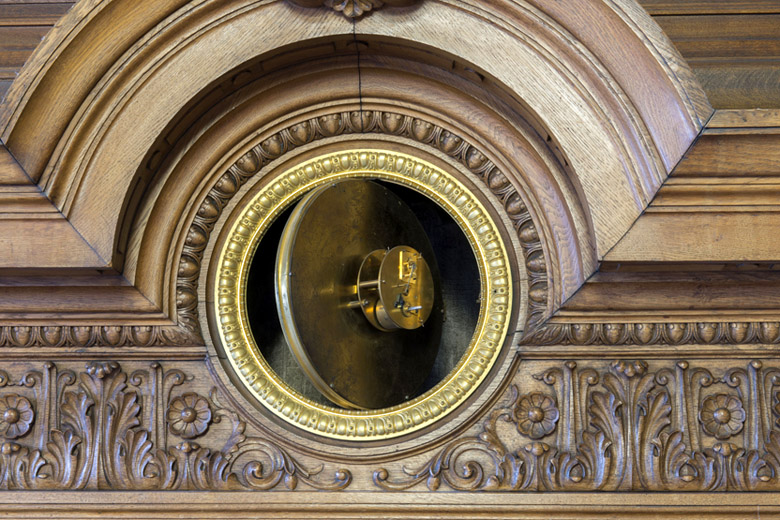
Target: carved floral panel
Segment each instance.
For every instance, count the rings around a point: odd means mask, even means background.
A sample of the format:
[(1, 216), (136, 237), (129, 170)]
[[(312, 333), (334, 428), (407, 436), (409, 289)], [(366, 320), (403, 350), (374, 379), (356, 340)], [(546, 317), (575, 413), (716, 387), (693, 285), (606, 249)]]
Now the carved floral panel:
[[(279, 445), (261, 436), (248, 433), (246, 422), (231, 410), (223, 406), (215, 389), (203, 394), (191, 391), (194, 377), (191, 372), (154, 362), (120, 364), (113, 361), (96, 361), (87, 363), (44, 363), (39, 367), (14, 365), (13, 373), (0, 371), (0, 489), (46, 490), (50, 489), (189, 490), (266, 490), (274, 488), (295, 489), (300, 482), (317, 489), (342, 489), (351, 482), (349, 471), (336, 469), (328, 477), (321, 468), (307, 469)], [(209, 383), (207, 377), (195, 383)], [(195, 373), (204, 364), (196, 363)]]
[(321, 461), (276, 442), (231, 407), (212, 385), (202, 362), (157, 363), (126, 361), (15, 363), (0, 371), (0, 489), (254, 490), (343, 489), (502, 491), (772, 491), (780, 490), (780, 363), (773, 360), (713, 361), (618, 360), (614, 361), (524, 361), (496, 404), (460, 436), (427, 453), (410, 454), (379, 464), (344, 458), (343, 462)]
[(509, 387), (502, 403), (490, 411), (473, 433), (450, 442), (420, 467), (407, 466), (397, 475), (382, 467), (374, 473), (375, 484), (384, 489), (395, 490), (425, 487), (429, 489), (532, 491), (743, 491), (780, 489), (780, 368), (775, 361), (711, 362), (621, 360), (612, 362), (525, 362)]

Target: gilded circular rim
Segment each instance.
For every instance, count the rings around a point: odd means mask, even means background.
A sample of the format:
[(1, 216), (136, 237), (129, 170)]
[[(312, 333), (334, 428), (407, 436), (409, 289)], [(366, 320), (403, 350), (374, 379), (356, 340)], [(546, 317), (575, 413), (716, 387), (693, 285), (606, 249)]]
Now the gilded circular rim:
[[(247, 390), (268, 410), (288, 423), (314, 434), (336, 439), (372, 441), (393, 438), (419, 430), (451, 413), (475, 391), (497, 359), (507, 335), (511, 316), (512, 286), (510, 262), (497, 227), (480, 201), (455, 177), (433, 164), (404, 153), (379, 149), (354, 149), (323, 155), (303, 162), (277, 176), (243, 205), (232, 225), (228, 228), (226, 240), (218, 255), (214, 302), (220, 343), (233, 370)], [(385, 180), (409, 187), (431, 198), (453, 217), (468, 239), (475, 254), (481, 278), (480, 313), (474, 335), (466, 352), (457, 365), (444, 380), (423, 395), (394, 407), (375, 410), (348, 410), (320, 405), (305, 398), (280, 379), (260, 353), (251, 334), (245, 302), (246, 285), (252, 258), (265, 232), (280, 214), (306, 192), (327, 183), (348, 178), (363, 178)]]

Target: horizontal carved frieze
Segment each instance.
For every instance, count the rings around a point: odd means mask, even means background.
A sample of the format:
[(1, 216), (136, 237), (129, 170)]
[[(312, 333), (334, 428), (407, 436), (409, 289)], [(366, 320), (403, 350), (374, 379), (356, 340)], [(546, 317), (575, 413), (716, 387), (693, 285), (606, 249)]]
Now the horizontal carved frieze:
[(192, 329), (176, 326), (131, 326), (115, 325), (69, 326), (50, 325), (40, 326), (21, 326), (0, 326), (0, 347), (75, 347), (79, 348), (92, 347), (142, 347), (176, 345), (202, 345), (203, 341), (196, 328)]
[(17, 490), (81, 489), (176, 490), (370, 489), (377, 486), (384, 490), (609, 491), (780, 491), (780, 362), (770, 359), (724, 363), (711, 360), (671, 361), (618, 360), (573, 362), (523, 361), (500, 401), (465, 434), (428, 453), (411, 452), (377, 466), (353, 456), (343, 456), (341, 462), (321, 462), (308, 455), (301, 458), (249, 425), (241, 413), (224, 405), (224, 400), (203, 374), (202, 365), (191, 362), (175, 366), (153, 362), (15, 363), (0, 372), (0, 489)]
[(780, 344), (780, 322), (690, 322), (688, 323), (591, 323), (547, 324), (533, 331), (522, 339), (521, 344), (538, 346), (549, 345), (638, 345), (731, 344)]
[(661, 362), (651, 365), (643, 361), (588, 362), (578, 363), (571, 361), (558, 364), (530, 362), (516, 377), (503, 404), (488, 413), (477, 433), (450, 442), (421, 467), (405, 468), (403, 474), (393, 474), (383, 467), (374, 472), (375, 485), (388, 490), (408, 489), (425, 485), (429, 489), (532, 491), (725, 491), (780, 490), (780, 403), (780, 365), (776, 362), (747, 361), (740, 365), (717, 363)]

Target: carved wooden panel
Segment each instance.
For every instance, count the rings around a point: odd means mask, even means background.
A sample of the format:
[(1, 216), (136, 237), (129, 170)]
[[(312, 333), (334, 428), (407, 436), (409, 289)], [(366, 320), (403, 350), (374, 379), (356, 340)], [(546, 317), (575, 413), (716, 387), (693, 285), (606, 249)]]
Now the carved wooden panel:
[[(773, 353), (780, 340), (774, 226), (779, 121), (775, 111), (713, 112), (693, 72), (663, 32), (635, 1), (518, 2), (350, 1), (191, 2), (186, 0), (110, 0), (77, 3), (34, 53), (0, 107), (0, 503), (9, 514), (36, 515), (46, 507), (65, 517), (111, 513), (142, 516), (324, 516), (328, 517), (505, 516), (522, 517), (744, 513), (775, 501), (780, 487), (780, 367)], [(420, 419), (434, 408), (401, 410), (394, 419), (412, 433), (367, 441), (318, 434), (340, 426), (314, 414), (307, 429), (296, 426), (296, 408), (282, 398), (265, 406), (241, 382), (223, 355), (234, 338), (219, 306), (232, 305), (218, 275), (220, 257), (262, 211), (251, 205), (256, 194), (287, 196), (300, 186), (287, 174), (300, 164), (332, 175), (357, 171), (365, 158), (353, 150), (381, 150), (397, 177), (448, 172), (432, 192), (456, 199), (466, 189), (487, 215), (471, 241), (507, 251), (492, 268), (513, 282), (494, 325), (503, 331), (488, 354), (477, 352), (464, 376), (477, 379), (439, 420)], [(22, 2), (0, 14), (0, 30), (32, 27), (46, 9)], [(675, 17), (661, 23), (686, 43), (683, 55), (705, 52)], [(687, 16), (694, 7), (647, 2), (659, 16)], [(750, 30), (769, 36), (759, 47), (771, 47), (771, 23), (762, 18)], [(360, 415), (343, 414), (344, 431), (359, 429)], [(261, 383), (255, 393), (276, 399)], [(65, 11), (66, 2), (41, 4)]]
[(0, 487), (7, 490), (70, 490), (93, 489), (135, 490), (270, 490), (279, 486), (294, 490), (300, 483), (316, 489), (342, 490), (351, 483), (349, 470), (337, 469), (321, 475), (323, 468), (307, 468), (280, 445), (248, 429), (245, 420), (223, 404), (218, 391), (208, 383), (209, 376), (201, 363), (180, 363), (93, 361), (89, 362), (49, 362), (14, 365), (12, 372), (1, 372), (0, 429), (4, 441), (0, 449)]
[(778, 490), (780, 465), (780, 439), (778, 393), (778, 369), (773, 363), (756, 360), (734, 360), (713, 369), (712, 360), (670, 361), (619, 360), (611, 362), (565, 361), (523, 363), (500, 404), (492, 410), (472, 436), (466, 436), (449, 443), (421, 467), (408, 468), (399, 476), (380, 468), (374, 475), (377, 486), (393, 490), (408, 489), (423, 484), (433, 491), (443, 486), (458, 490), (593, 491), (733, 491)]

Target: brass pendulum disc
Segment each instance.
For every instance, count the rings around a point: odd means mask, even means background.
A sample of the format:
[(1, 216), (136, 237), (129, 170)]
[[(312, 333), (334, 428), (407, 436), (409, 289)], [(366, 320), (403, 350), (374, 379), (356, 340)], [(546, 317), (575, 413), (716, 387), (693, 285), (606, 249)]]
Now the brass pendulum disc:
[[(314, 189), (297, 204), (287, 223), (277, 252), (276, 271), (276, 295), (277, 309), (286, 339), (294, 356), (316, 388), (337, 405), (350, 408), (375, 409), (393, 406), (414, 397), (432, 370), (440, 342), (443, 317), (439, 275), (433, 251), (424, 229), (409, 206), (392, 191), (373, 181), (348, 180)], [(375, 280), (377, 299), (371, 305), (387, 306), (385, 327), (372, 324), (366, 311), (367, 299), (358, 296), (359, 274), (364, 263), (379, 262), (387, 256), (387, 267), (375, 271), (397, 274), (399, 280), (391, 281), (387, 275)], [(366, 294), (364, 281), (361, 294)]]

